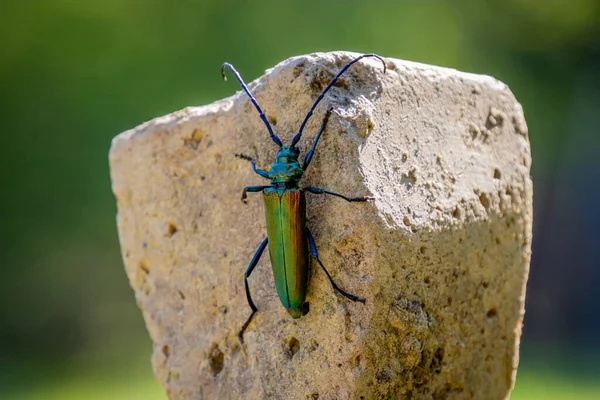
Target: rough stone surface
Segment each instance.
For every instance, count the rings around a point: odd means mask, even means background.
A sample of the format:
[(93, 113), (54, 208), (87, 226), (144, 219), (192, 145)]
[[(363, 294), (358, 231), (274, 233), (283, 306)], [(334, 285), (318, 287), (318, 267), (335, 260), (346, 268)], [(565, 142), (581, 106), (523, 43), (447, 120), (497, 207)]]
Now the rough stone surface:
[[(236, 335), (250, 312), (244, 293), (243, 271), (266, 233), (261, 194), (250, 194), (247, 206), (239, 200), (243, 186), (267, 183), (245, 161), (233, 157), (236, 152), (255, 156), (259, 167), (269, 168), (278, 150), (244, 92), (206, 106), (188, 108), (151, 121), (114, 138), (110, 153), (113, 189), (118, 202), (118, 226), (125, 268), (154, 344), (153, 361), (154, 372), (172, 399), (506, 399), (515, 379), (531, 244), (532, 196), (530, 145), (522, 109), (505, 84), (492, 78), (388, 58), (386, 75), (377, 59), (366, 59), (354, 65), (328, 94), (308, 124), (300, 146), (304, 153), (309, 148), (328, 107), (335, 109), (303, 183), (354, 196), (370, 194), (377, 199), (374, 203), (348, 203), (330, 196), (308, 194), (309, 220), (322, 260), (342, 288), (368, 299), (364, 306), (335, 294), (321, 270), (313, 267), (308, 296), (310, 313), (294, 321), (277, 299), (267, 251), (249, 281), (259, 311), (241, 343)], [(249, 85), (277, 133), (288, 144), (313, 101), (338, 70), (356, 54), (339, 52), (295, 57), (281, 63)], [(231, 91), (240, 90), (236, 81), (230, 78)]]

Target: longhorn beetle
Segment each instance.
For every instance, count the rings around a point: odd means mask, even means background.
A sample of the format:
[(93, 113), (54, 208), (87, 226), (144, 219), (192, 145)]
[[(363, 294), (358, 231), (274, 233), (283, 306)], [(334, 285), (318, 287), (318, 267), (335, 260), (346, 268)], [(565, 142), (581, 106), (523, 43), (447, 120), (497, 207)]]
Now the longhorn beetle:
[(332, 112), (331, 108), (326, 112), (311, 149), (306, 155), (301, 167), (298, 160), (300, 150), (295, 146), (300, 140), (304, 128), (317, 106), (341, 75), (351, 66), (363, 58), (374, 57), (382, 62), (384, 74), (387, 67), (383, 59), (375, 54), (367, 54), (357, 57), (345, 65), (331, 81), (313, 104), (289, 146), (284, 145), (275, 133), (254, 97), (236, 69), (230, 63), (223, 63), (221, 70), (222, 77), (226, 81), (225, 68), (229, 68), (233, 73), (257, 110), (269, 133), (271, 138), (280, 147), (275, 162), (268, 172), (256, 167), (254, 159), (241, 153), (235, 156), (250, 162), (254, 171), (262, 177), (271, 181), (271, 185), (248, 186), (243, 189), (241, 199), (245, 204), (248, 192), (263, 192), (264, 206), (266, 217), (267, 235), (258, 248), (244, 274), (245, 292), (252, 312), (238, 333), (242, 343), (244, 332), (250, 323), (257, 310), (250, 293), (248, 279), (256, 266), (266, 246), (268, 245), (277, 292), (281, 302), (293, 318), (298, 318), (308, 312), (305, 300), (309, 276), (308, 251), (322, 268), (335, 290), (350, 300), (365, 303), (365, 299), (349, 293), (340, 288), (334, 281), (319, 258), (316, 246), (312, 235), (306, 224), (306, 205), (305, 192), (316, 194), (329, 194), (343, 199), (349, 202), (363, 202), (375, 200), (371, 197), (349, 197), (316, 187), (299, 188), (298, 183), (312, 160), (317, 145)]

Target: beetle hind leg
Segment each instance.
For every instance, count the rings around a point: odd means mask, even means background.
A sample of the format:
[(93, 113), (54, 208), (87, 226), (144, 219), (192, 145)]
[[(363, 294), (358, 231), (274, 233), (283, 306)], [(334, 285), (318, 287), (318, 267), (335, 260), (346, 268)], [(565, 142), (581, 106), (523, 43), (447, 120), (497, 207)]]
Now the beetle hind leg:
[(254, 316), (257, 311), (257, 309), (253, 303), (250, 297), (249, 288), (248, 289), (247, 279), (246, 282), (246, 293), (250, 307), (252, 308), (252, 312), (251, 314), (243, 325), (238, 335), (242, 343), (243, 343), (243, 335), (246, 329), (250, 323)]
[(266, 246), (268, 242), (268, 238), (265, 238), (258, 248), (251, 261), (244, 275), (245, 290), (248, 303), (252, 311), (251, 315), (248, 318), (242, 327), (238, 335), (243, 344), (243, 334), (253, 318), (256, 312), (258, 311), (251, 297), (249, 288), (248, 279), (251, 274), (258, 263)]
[(335, 290), (350, 300), (360, 302), (364, 304), (366, 300), (365, 299), (347, 292), (340, 288), (335, 282), (318, 257), (318, 254), (314, 240), (311, 234), (307, 227), (307, 235), (309, 243), (311, 254), (319, 264), (323, 270), (326, 274), (330, 282)]

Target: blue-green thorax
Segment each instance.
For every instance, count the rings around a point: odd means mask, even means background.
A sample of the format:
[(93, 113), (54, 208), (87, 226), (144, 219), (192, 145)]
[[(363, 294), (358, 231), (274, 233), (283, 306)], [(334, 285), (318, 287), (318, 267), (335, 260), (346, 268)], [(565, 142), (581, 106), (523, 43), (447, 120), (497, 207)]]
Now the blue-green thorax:
[(282, 146), (277, 155), (276, 161), (269, 170), (269, 177), (273, 183), (297, 183), (301, 178), (304, 172), (298, 161), (299, 151), (296, 147), (286, 146)]

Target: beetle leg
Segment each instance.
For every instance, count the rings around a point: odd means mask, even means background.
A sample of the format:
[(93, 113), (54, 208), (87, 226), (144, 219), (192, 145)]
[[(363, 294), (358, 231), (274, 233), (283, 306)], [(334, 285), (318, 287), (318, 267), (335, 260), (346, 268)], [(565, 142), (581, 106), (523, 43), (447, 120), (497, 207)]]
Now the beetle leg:
[(307, 227), (307, 235), (309, 243), (310, 249), (312, 255), (322, 268), (326, 274), (330, 281), (334, 289), (344, 296), (351, 300), (360, 302), (364, 304), (366, 300), (365, 299), (349, 293), (340, 288), (334, 281), (331, 276), (322, 263), (318, 257), (318, 254), (316, 246), (310, 230)]
[(246, 204), (247, 192), (260, 192), (272, 186), (248, 186), (244, 188), (242, 193), (241, 200), (243, 202)]
[(312, 147), (305, 157), (302, 168), (304, 170), (306, 170), (312, 159), (314, 152), (319, 141), (320, 137), (326, 126), (329, 118), (333, 109), (334, 108), (329, 108), (325, 115), (320, 129), (315, 139)]
[(268, 242), (268, 238), (265, 238), (258, 248), (251, 261), (247, 269), (244, 274), (244, 279), (246, 295), (249, 305), (252, 310), (251, 314), (242, 327), (239, 336), (242, 343), (243, 343), (243, 334), (246, 329), (250, 323), (254, 315), (257, 311), (257, 308), (252, 300), (250, 292), (248, 283), (248, 279), (251, 274), (258, 263), (266, 246)]
[(255, 172), (262, 177), (268, 179), (270, 179), (269, 174), (267, 171), (260, 169), (256, 168), (255, 162), (253, 158), (249, 156), (242, 154), (235, 154), (235, 157), (237, 157), (251, 162), (252, 167), (254, 171)]
[(307, 187), (302, 189), (305, 190), (311, 193), (318, 194), (327, 194), (339, 197), (349, 202), (357, 202), (374, 201), (375, 199), (376, 198), (367, 196), (363, 197), (358, 197), (350, 198), (340, 194), (325, 190), (320, 188), (312, 187)]

